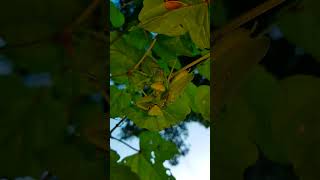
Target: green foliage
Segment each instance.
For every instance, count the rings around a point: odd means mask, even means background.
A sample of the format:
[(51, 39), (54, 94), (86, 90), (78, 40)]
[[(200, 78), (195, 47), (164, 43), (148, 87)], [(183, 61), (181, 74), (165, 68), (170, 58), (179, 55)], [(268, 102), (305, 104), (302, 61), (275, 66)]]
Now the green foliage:
[[(107, 54), (105, 52), (107, 45), (106, 41), (107, 37), (103, 32), (107, 22), (101, 22), (103, 12), (97, 13), (103, 9), (101, 4), (91, 4), (91, 11), (82, 16), (83, 11), (89, 6), (90, 1), (78, 1), (74, 0), (68, 1), (59, 0), (49, 1), (40, 1), (34, 0), (25, 2), (15, 1), (1, 2), (0, 11), (0, 36), (8, 45), (0, 48), (0, 53), (9, 59), (13, 66), (12, 74), (0, 77), (2, 85), (0, 91), (0, 124), (4, 129), (0, 134), (0, 159), (4, 162), (0, 167), (0, 176), (7, 176), (10, 180), (20, 176), (31, 176), (38, 180), (44, 171), (48, 171), (60, 179), (106, 179), (104, 166), (105, 162), (106, 143), (103, 137), (106, 126), (102, 107), (101, 98), (95, 102), (88, 97), (105, 90), (101, 85), (106, 79), (105, 71)], [(46, 73), (50, 76), (44, 86), (42, 80), (30, 80), (34, 83), (40, 83), (39, 87), (28, 87), (29, 76), (39, 73)]]
[[(263, 68), (257, 65), (267, 52), (269, 44), (268, 40), (260, 34), (260, 30), (254, 31), (258, 36), (254, 38), (249, 37), (250, 32), (242, 29), (235, 24), (245, 24), (248, 19), (237, 18), (229, 24), (237, 26), (233, 29), (223, 28), (229, 17), (238, 14), (232, 11), (239, 8), (232, 3), (215, 1), (213, 21), (214, 26), (222, 29), (217, 29), (217, 33), (226, 33), (214, 41), (213, 62), (213, 83), (214, 132), (213, 139), (214, 145), (213, 153), (214, 170), (213, 175), (215, 179), (243, 179), (244, 171), (248, 166), (253, 164), (257, 159), (257, 149), (261, 150), (264, 155), (270, 160), (284, 164), (293, 164), (294, 170), (301, 179), (319, 179), (319, 172), (315, 169), (319, 169), (319, 136), (316, 130), (320, 126), (318, 122), (319, 116), (318, 110), (319, 98), (319, 77), (300, 75), (291, 76), (282, 80), (278, 80)], [(319, 59), (318, 46), (318, 18), (319, 14), (316, 9), (318, 2), (311, 0), (289, 2), (277, 16), (273, 16), (274, 11), (269, 11), (272, 18), (263, 23), (266, 27), (274, 20), (287, 40), (296, 46), (302, 48), (316, 59)], [(247, 18), (254, 18), (257, 11), (246, 12)], [(196, 92), (196, 86), (189, 86), (187, 91)], [(200, 68), (198, 64), (199, 74), (205, 76)], [(270, 178), (270, 177), (259, 177), (257, 179)], [(262, 165), (259, 158), (257, 164)], [(244, 6), (238, 9), (245, 8), (250, 9)], [(240, 4), (250, 3), (247, 1)]]
[(112, 107), (110, 110), (110, 117), (112, 118), (121, 117), (126, 115), (126, 111), (130, 106), (131, 95), (125, 92), (118, 89), (114, 86), (111, 86), (110, 90), (110, 94), (112, 94), (110, 105)]
[(197, 88), (196, 96), (195, 94), (194, 100), (196, 107), (197, 111), (198, 109), (199, 111), (205, 120), (210, 120), (210, 87), (206, 85), (202, 85)]
[(268, 49), (269, 45), (269, 40), (264, 37), (251, 38), (249, 31), (243, 29), (239, 29), (227, 35), (218, 41), (216, 42), (214, 55), (213, 58), (213, 71), (212, 71), (214, 79), (213, 80), (216, 86), (213, 95), (213, 102), (214, 116), (218, 115), (218, 113), (226, 102), (232, 97), (232, 95), (238, 88), (240, 83), (245, 79), (247, 75), (250, 71), (265, 55)]
[[(175, 144), (164, 140), (157, 132), (173, 127), (185, 119), (193, 111), (199, 113), (204, 119), (209, 120), (210, 112), (209, 108), (210, 90), (209, 85), (197, 87), (191, 91), (189, 87), (195, 86), (192, 81), (194, 77), (193, 67), (199, 64), (199, 62), (186, 68), (182, 66), (185, 56), (196, 62), (198, 56), (203, 56), (201, 68), (201, 74), (208, 77), (210, 67), (208, 62), (210, 42), (208, 4), (200, 0), (180, 1), (190, 5), (172, 10), (167, 10), (163, 1), (144, 0), (142, 9), (136, 9), (140, 23), (136, 26), (127, 16), (124, 26), (129, 30), (117, 31), (111, 31), (111, 45), (110, 58), (111, 79), (115, 83), (110, 90), (110, 117), (126, 117), (126, 121), (131, 121), (138, 127), (143, 129), (144, 133), (140, 134), (140, 151), (133, 155), (125, 158), (122, 162), (111, 166), (113, 177), (120, 180), (127, 179), (125, 175), (119, 175), (120, 171), (114, 168), (121, 168), (125, 172), (131, 173), (124, 167), (129, 167), (141, 180), (154, 179), (158, 180), (175, 179), (172, 175), (167, 174), (168, 169), (163, 166), (164, 161), (169, 160), (179, 153)], [(111, 156), (116, 156), (113, 151)]]
[(119, 156), (115, 151), (111, 150), (110, 155), (110, 180), (124, 180), (126, 179), (139, 180), (139, 177), (135, 173), (131, 171), (129, 167), (116, 162), (118, 161), (120, 157)]
[(148, 129), (152, 131), (159, 131), (172, 126), (183, 120), (190, 112), (190, 108), (188, 102), (188, 97), (184, 95), (179, 98), (173, 103), (169, 105), (164, 109), (160, 110), (162, 111), (163, 115), (159, 116), (151, 116), (144, 112), (134, 107), (130, 109), (129, 108), (128, 116), (135, 124), (142, 128), (144, 128)]
[(319, 93), (319, 79), (309, 76), (294, 76), (286, 79), (280, 82), (282, 98), (283, 98), (281, 105), (285, 107), (282, 112), (275, 110), (275, 114), (272, 122), (274, 135), (277, 136), (277, 141), (283, 145), (283, 149), (287, 152), (288, 158), (292, 161), (297, 172), (301, 178), (309, 180), (317, 179), (320, 177), (317, 170), (319, 166), (319, 148), (318, 144), (320, 137), (317, 131), (320, 123), (316, 120), (320, 118), (317, 104), (319, 104), (320, 100), (318, 93)]
[(254, 163), (258, 155), (256, 147), (253, 143), (249, 138), (249, 134), (254, 117), (250, 111), (244, 100), (240, 97), (235, 97), (226, 107), (226, 111), (218, 121), (216, 121), (213, 130), (213, 142), (218, 146), (213, 146), (212, 154), (213, 164), (214, 171), (213, 172), (215, 179), (224, 179), (229, 180), (238, 179), (242, 179), (244, 170), (250, 165)]
[[(320, 101), (319, 94), (319, 79), (314, 77), (301, 75), (293, 76), (283, 80), (277, 80), (261, 67), (255, 67), (241, 85), (239, 90), (227, 104), (215, 127), (215, 142), (220, 144), (214, 152), (218, 158), (216, 158), (217, 168), (224, 167), (219, 164), (234, 163), (234, 172), (238, 171), (238, 177), (244, 172), (244, 168), (253, 163), (246, 154), (237, 155), (237, 160), (225, 158), (229, 155), (220, 155), (221, 151), (228, 149), (250, 148), (245, 152), (253, 152), (256, 148), (253, 144), (258, 146), (268, 158), (276, 162), (287, 163), (293, 163), (295, 170), (300, 177), (304, 179), (316, 179), (319, 177), (316, 170), (319, 165), (318, 153), (319, 149), (316, 143), (320, 141), (320, 137), (317, 132), (319, 114), (317, 109), (317, 105)], [(220, 147), (225, 144), (230, 144), (235, 141), (235, 137), (237, 143), (242, 143), (231, 147)], [(239, 157), (246, 157), (245, 161), (241, 162), (241, 166), (235, 166), (236, 162), (240, 162)], [(239, 130), (232, 129), (229, 124), (236, 125)], [(216, 173), (224, 173), (223, 169), (218, 169)], [(229, 123), (228, 127), (220, 127), (225, 123)], [(234, 124), (240, 119), (241, 124)], [(236, 150), (237, 154), (244, 150)], [(221, 131), (226, 134), (220, 136)], [(233, 139), (227, 137), (232, 134)], [(241, 104), (234, 106), (239, 103), (240, 98)], [(245, 139), (239, 140), (241, 136)], [(237, 133), (241, 128), (241, 132)]]
[(283, 15), (279, 18), (278, 23), (280, 26), (281, 30), (284, 34), (287, 39), (299, 47), (303, 48), (306, 52), (311, 54), (318, 60), (320, 60), (320, 56), (319, 49), (317, 44), (320, 40), (320, 36), (318, 33), (320, 26), (319, 22), (320, 14), (317, 8), (315, 8), (319, 6), (319, 1), (315, 0), (304, 0), (299, 2), (296, 6), (287, 10), (283, 12)]
[(1, 24), (0, 33), (3, 38), (10, 44), (18, 44), (35, 41), (36, 40), (48, 39), (55, 33), (59, 32), (73, 21), (88, 5), (89, 1), (85, 1), (79, 2), (77, 0), (61, 1), (52, 0), (46, 1), (28, 1), (22, 2), (18, 0), (3, 2), (0, 8), (0, 20)]
[(139, 15), (140, 24), (139, 26), (149, 31), (170, 36), (177, 36), (185, 34), (187, 32), (189, 32), (191, 38), (198, 48), (210, 48), (210, 28), (208, 11), (208, 7), (206, 3), (193, 2), (192, 1), (190, 5), (173, 10), (167, 10), (164, 5), (164, 2), (161, 0), (153, 1), (155, 0), (144, 0), (144, 7), (141, 11)]
[(205, 61), (205, 62), (198, 65), (197, 67), (199, 71), (199, 73), (207, 79), (210, 80), (210, 68), (211, 62), (209, 61)]
[(146, 180), (151, 178), (156, 180), (169, 179), (175, 179), (175, 178), (166, 174), (166, 169), (163, 165), (164, 161), (173, 157), (178, 152), (176, 148), (175, 144), (164, 140), (158, 133), (147, 132), (140, 135), (140, 152), (124, 159), (123, 163), (130, 167), (132, 171), (137, 173), (141, 180)]
[(115, 4), (110, 1), (110, 19), (113, 26), (114, 27), (118, 28), (119, 27), (120, 27), (124, 24), (125, 18), (124, 16), (115, 5)]

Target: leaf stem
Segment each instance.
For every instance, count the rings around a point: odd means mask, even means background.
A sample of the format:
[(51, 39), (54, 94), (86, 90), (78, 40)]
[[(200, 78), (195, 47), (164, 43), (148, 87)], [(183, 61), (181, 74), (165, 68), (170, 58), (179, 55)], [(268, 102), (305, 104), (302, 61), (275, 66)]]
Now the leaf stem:
[(102, 0), (92, 0), (91, 4), (89, 4), (89, 5), (80, 15), (70, 26), (66, 28), (66, 31), (68, 31), (72, 32), (74, 27), (79, 25), (89, 17), (92, 13), (98, 6), (101, 1)]
[(232, 21), (226, 25), (222, 28), (216, 31), (216, 38), (214, 39), (217, 39), (226, 34), (236, 29), (242, 25), (257, 17), (275, 7), (281, 4), (287, 0), (269, 0), (265, 2), (256, 7), (242, 15)]
[(146, 77), (150, 77), (151, 76), (143, 72), (138, 70), (134, 70), (133, 72), (136, 72)]
[(179, 59), (176, 59), (174, 64), (171, 69), (170, 73), (167, 79), (168, 83), (171, 78), (171, 76), (173, 72), (175, 66), (178, 60)]
[(148, 49), (147, 50), (139, 61), (133, 68), (133, 70), (136, 70), (145, 59), (148, 55), (152, 49), (155, 44), (157, 40), (157, 38), (155, 38), (152, 42)]
[(112, 133), (112, 132), (122, 124), (123, 121), (124, 122), (125, 121), (127, 117), (126, 116), (124, 117), (120, 120), (120, 122), (119, 122), (115, 125), (116, 126), (112, 128), (110, 132), (111, 135)]
[(169, 80), (171, 79), (178, 74), (183, 71), (203, 61), (208, 59), (210, 57), (210, 53), (207, 53), (207, 54), (194, 61), (180, 69), (180, 70), (176, 72), (171, 76)]
[(141, 152), (139, 150), (133, 147), (127, 143), (123, 141), (120, 139), (116, 138), (112, 136), (110, 138), (118, 141), (122, 143), (132, 149), (138, 152)]

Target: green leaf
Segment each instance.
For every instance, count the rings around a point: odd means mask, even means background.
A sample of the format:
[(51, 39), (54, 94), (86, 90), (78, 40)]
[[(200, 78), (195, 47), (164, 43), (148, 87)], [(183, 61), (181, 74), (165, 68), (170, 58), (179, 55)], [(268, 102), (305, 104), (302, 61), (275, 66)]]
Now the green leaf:
[(245, 102), (241, 97), (233, 97), (233, 100), (228, 103), (225, 108), (225, 112), (221, 114), (219, 119), (215, 119), (215, 124), (213, 127), (213, 139), (212, 141), (216, 144), (213, 147), (211, 154), (213, 154), (213, 170), (212, 174), (214, 179), (221, 179), (228, 180), (243, 179), (243, 174), (245, 169), (250, 165), (254, 164), (257, 158), (258, 154), (256, 147), (253, 143), (249, 138), (249, 134), (251, 127), (251, 125), (254, 120), (254, 116)]
[(269, 39), (262, 37), (254, 38), (250, 38), (249, 32), (243, 29), (240, 29), (227, 35), (223, 38), (216, 42), (215, 47), (212, 58), (213, 62), (213, 82), (215, 87), (213, 91), (213, 104), (214, 116), (218, 115), (225, 103), (231, 99), (232, 95), (236, 92), (240, 85), (242, 81), (246, 78), (248, 74), (257, 63), (263, 58), (267, 51), (269, 46)]
[(144, 0), (144, 6), (139, 15), (140, 22), (139, 26), (149, 31), (170, 36), (177, 36), (182, 35), (188, 32), (193, 42), (200, 48), (210, 48), (210, 31), (209, 22), (208, 7), (206, 3), (194, 4), (187, 6), (182, 7), (174, 10), (168, 10), (166, 9), (162, 0)]
[[(77, 179), (82, 180), (94, 178), (92, 179), (106, 179), (107, 175), (105, 169), (105, 165), (106, 161), (104, 156), (92, 157), (88, 157), (84, 152), (80, 151), (76, 146), (70, 145), (63, 145), (61, 146), (54, 146), (47, 150), (45, 155), (41, 153), (37, 156), (47, 160), (47, 164), (44, 165), (47, 169), (49, 171), (53, 174), (62, 179)], [(94, 150), (90, 152), (91, 154)]]
[(135, 124), (141, 128), (145, 128), (151, 131), (160, 131), (164, 129), (174, 125), (185, 119), (185, 118), (191, 111), (191, 110), (189, 106), (189, 99), (185, 94), (181, 96), (175, 101), (164, 109), (162, 109), (163, 116), (151, 116), (147, 114), (149, 113), (142, 111), (142, 110), (135, 107), (130, 108), (128, 114), (128, 118), (132, 120)]
[(275, 107), (282, 109), (282, 107), (278, 105), (281, 104), (282, 96), (281, 96), (279, 83), (273, 76), (260, 66), (256, 66), (250, 74), (247, 80), (243, 84), (241, 88), (240, 94), (244, 97), (250, 109), (255, 116), (255, 120), (252, 125), (253, 125), (251, 135), (254, 140), (259, 146), (267, 157), (275, 162), (288, 163), (288, 159), (286, 156), (286, 154), (281, 147), (282, 145), (277, 142), (277, 136), (273, 135), (272, 121), (272, 117)]
[(206, 61), (198, 65), (197, 68), (199, 71), (199, 73), (207, 79), (210, 80), (210, 66), (211, 62), (210, 60), (206, 60)]
[(91, 146), (87, 145), (89, 147), (99, 147), (97, 148), (102, 149), (106, 150), (107, 146), (107, 142), (106, 142), (104, 137), (105, 129), (107, 129), (107, 122), (105, 119), (105, 113), (103, 112), (103, 108), (101, 107), (101, 103), (92, 102), (88, 102), (83, 100), (78, 103), (73, 105), (72, 108), (71, 118), (73, 122), (74, 127), (76, 127), (75, 129), (75, 133), (81, 134), (81, 135), (86, 142), (91, 144)]
[(110, 1), (110, 20), (112, 25), (117, 28), (122, 26), (123, 25), (125, 21), (125, 17), (124, 16), (120, 11), (115, 5), (114, 3)]
[[(133, 68), (143, 55), (144, 51), (140, 51), (136, 48), (127, 43), (123, 38), (120, 38), (111, 45), (110, 50), (110, 64), (111, 76), (112, 80), (118, 83), (128, 83), (128, 81), (127, 72)], [(111, 36), (116, 36), (116, 34), (111, 32)], [(130, 36), (130, 32), (129, 35), (127, 36)]]
[[(166, 180), (170, 179), (171, 180), (175, 179), (174, 177), (166, 174), (166, 169), (163, 165), (164, 160), (168, 160), (178, 153), (178, 151), (174, 143), (166, 141), (167, 140), (162, 139), (159, 133), (153, 132), (145, 132), (140, 135), (140, 147), (141, 151), (137, 154), (128, 157), (123, 160), (123, 163), (131, 168), (132, 171), (137, 173), (141, 180), (149, 180), (152, 176), (152, 179), (157, 180), (162, 180), (166, 179)], [(154, 158), (152, 155), (153, 152)], [(152, 160), (150, 160), (153, 159), (153, 163)]]
[(279, 102), (278, 108), (274, 108), (272, 126), (274, 130), (274, 136), (287, 153), (289, 159), (294, 165), (295, 170), (301, 179), (310, 180), (320, 179), (320, 175), (318, 170), (320, 166), (320, 145), (319, 147), (320, 136), (318, 132), (320, 125), (318, 119), (320, 119), (319, 107), (320, 99), (319, 95), (320, 89), (320, 79), (310, 76), (300, 75), (296, 75), (281, 81), (282, 95), (283, 100), (281, 104)]
[(195, 97), (194, 103), (195, 101), (196, 108), (201, 114), (205, 120), (210, 120), (210, 87), (206, 85), (203, 85), (198, 87), (194, 99)]
[(116, 162), (118, 161), (120, 157), (119, 156), (115, 151), (111, 150), (110, 153), (110, 180), (126, 180), (130, 179), (135, 180), (139, 180), (139, 178), (136, 173), (132, 172), (129, 167)]
[(147, 32), (140, 28), (137, 29), (133, 31), (129, 31), (131, 32), (128, 34), (123, 35), (123, 37), (125, 41), (127, 44), (140, 50), (145, 50), (145, 49), (151, 42), (151, 37)]
[(21, 44), (34, 41), (47, 39), (46, 40), (51, 39), (55, 33), (61, 32), (77, 18), (88, 5), (89, 1), (68, 0), (68, 1), (59, 0), (37, 1), (26, 1), (22, 2), (18, 0), (14, 0), (10, 1), (2, 2), (0, 9), (0, 19), (1, 25), (0, 29), (1, 35), (8, 44)]
[(140, 135), (140, 150), (144, 153), (149, 156), (152, 151), (154, 151), (155, 155), (156, 163), (162, 164), (165, 160), (167, 160), (171, 159), (174, 155), (178, 153), (178, 152), (177, 148), (175, 144), (169, 141), (164, 140), (157, 132), (145, 132)]
[(195, 103), (195, 96), (197, 93), (198, 87), (193, 83), (189, 83), (185, 90), (185, 92), (189, 98), (189, 105), (193, 112), (200, 113), (198, 107)]
[(172, 53), (174, 57), (181, 55), (190, 57), (194, 55), (193, 52), (193, 48), (187, 46), (192, 43), (190, 42), (192, 41), (188, 41), (185, 36), (181, 36), (171, 37), (163, 35), (162, 36), (161, 34), (157, 36), (157, 41), (153, 49), (160, 57), (162, 55), (163, 51), (167, 51), (168, 53)]
[(110, 89), (110, 108), (111, 106), (110, 113), (110, 117), (112, 118), (125, 116), (126, 114), (127, 109), (130, 107), (131, 103), (131, 95), (122, 90), (117, 89), (115, 86), (111, 86)]
[(278, 22), (280, 28), (284, 35), (289, 41), (302, 48), (308, 53), (309, 53), (313, 56), (320, 61), (320, 50), (318, 44), (316, 43), (320, 41), (319, 29), (320, 31), (319, 17), (320, 19), (320, 13), (317, 7), (320, 5), (319, 1), (315, 0), (303, 0), (297, 5), (296, 10), (288, 10), (283, 13)]
[[(11, 93), (4, 94), (0, 93), (3, 96), (7, 96), (6, 98), (0, 97), (3, 101), (10, 97), (10, 101), (2, 102), (6, 105), (0, 103), (2, 117), (0, 121), (4, 130), (1, 137), (0, 142), (3, 147), (0, 151), (0, 158), (6, 162), (0, 168), (0, 174), (12, 177), (22, 175), (27, 175), (38, 176), (43, 170), (45, 161), (37, 156), (39, 151), (40, 152), (47, 148), (62, 142), (67, 124), (66, 116), (64, 112), (65, 106), (50, 96), (49, 91), (44, 89), (43, 88), (40, 94), (40, 90), (30, 89), (23, 87), (21, 82), (17, 81), (13, 78), (10, 83), (6, 83), (6, 88), (0, 88), (3, 90), (10, 88)], [(23, 161), (29, 164), (27, 166), (15, 163), (16, 162)]]

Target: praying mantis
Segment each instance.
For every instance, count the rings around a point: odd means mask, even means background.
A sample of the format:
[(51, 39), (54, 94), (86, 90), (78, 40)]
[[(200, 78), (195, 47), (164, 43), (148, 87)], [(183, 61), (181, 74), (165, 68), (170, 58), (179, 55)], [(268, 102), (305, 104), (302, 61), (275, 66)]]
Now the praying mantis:
[(135, 105), (139, 108), (147, 112), (151, 116), (163, 116), (162, 110), (168, 105), (174, 102), (182, 93), (188, 84), (193, 78), (193, 74), (188, 72), (186, 69), (182, 71), (176, 75), (170, 81), (170, 74), (167, 79), (164, 75), (163, 70), (159, 69), (155, 73), (153, 77), (153, 82), (150, 87), (153, 91), (149, 94), (146, 94), (142, 97), (136, 100)]

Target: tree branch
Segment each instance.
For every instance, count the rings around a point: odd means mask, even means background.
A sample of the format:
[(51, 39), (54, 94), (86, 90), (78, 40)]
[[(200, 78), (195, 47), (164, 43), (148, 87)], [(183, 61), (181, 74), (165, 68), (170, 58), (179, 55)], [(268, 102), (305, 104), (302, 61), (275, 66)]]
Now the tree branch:
[(171, 79), (181, 72), (201, 62), (208, 59), (210, 57), (210, 53), (207, 53), (207, 54), (194, 61), (180, 69), (180, 70), (176, 72), (171, 76), (169, 80)]
[(70, 26), (66, 28), (66, 31), (68, 31), (72, 32), (74, 27), (77, 26), (87, 19), (98, 6), (101, 1), (102, 0), (92, 0), (91, 4), (85, 9), (82, 13)]
[(110, 132), (111, 135), (113, 131), (121, 125), (121, 123), (125, 121), (127, 117), (126, 116), (124, 117), (120, 120), (121, 121), (117, 123), (113, 129), (112, 127), (112, 130)]
[(116, 138), (112, 136), (110, 138), (118, 141), (122, 143), (132, 149), (138, 152), (139, 152), (141, 151), (133, 147), (127, 143), (123, 141), (120, 139)]
[(147, 50), (139, 61), (133, 68), (132, 70), (136, 70), (145, 59), (148, 55), (152, 49), (155, 44), (157, 40), (157, 38), (155, 38), (152, 42)]
[(222, 28), (216, 31), (215, 39), (217, 39), (226, 34), (236, 29), (242, 25), (257, 17), (275, 7), (281, 4), (287, 0), (269, 0), (265, 2), (249, 11), (235, 19), (226, 25)]

